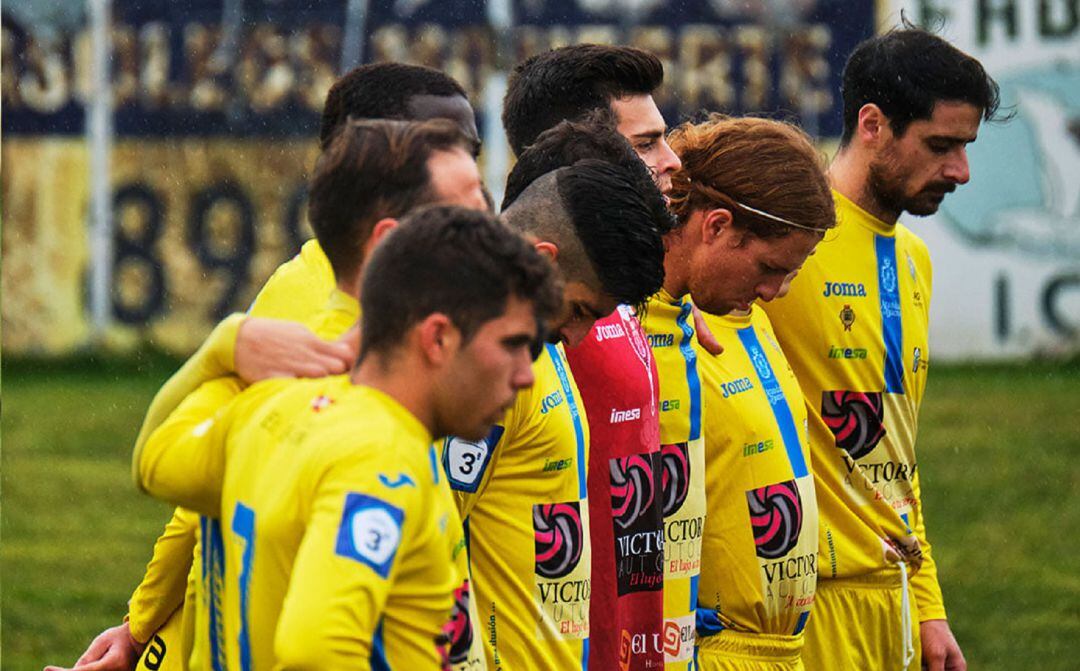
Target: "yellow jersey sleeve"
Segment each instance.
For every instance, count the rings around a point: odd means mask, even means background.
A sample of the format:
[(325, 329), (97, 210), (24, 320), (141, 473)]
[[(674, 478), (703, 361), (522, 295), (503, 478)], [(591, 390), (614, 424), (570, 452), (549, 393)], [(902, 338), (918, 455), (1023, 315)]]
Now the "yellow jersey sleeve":
[(920, 494), (916, 450), (918, 415), (924, 393), (929, 362), (928, 336), (931, 266), (925, 244), (902, 224), (886, 225), (835, 191), (838, 228), (823, 241), (792, 283), (790, 295), (764, 305), (806, 397), (820, 516), (821, 578), (860, 576), (887, 570), (897, 561), (906, 561), (914, 590), (923, 594), (930, 614), (935, 611), (936, 578), (931, 564), (926, 576), (917, 576), (926, 554)]
[(203, 515), (215, 517), (219, 514), (221, 490), (225, 465), (225, 441), (234, 418), (243, 412), (244, 406), (269, 396), (287, 380), (269, 380), (255, 385), (245, 394), (239, 397), (240, 381), (232, 377), (209, 381), (183, 402), (149, 438), (139, 456), (137, 464), (140, 486), (155, 498), (193, 510)]
[(789, 637), (802, 634), (816, 593), (818, 539), (817, 504), (810, 464), (805, 405), (799, 384), (775, 338), (767, 316), (756, 306), (747, 316), (705, 316), (706, 323), (725, 350), (719, 357), (702, 354), (699, 364), (707, 412), (703, 417), (706, 451), (705, 472), (708, 510), (704, 528), (702, 556), (710, 559), (702, 563), (697, 610), (698, 636), (716, 635), (725, 630)]
[(222, 321), (211, 333), (205, 342), (162, 387), (157, 393), (151, 403), (137, 437), (134, 449), (134, 463), (137, 463), (141, 449), (152, 432), (165, 421), (184, 399), (206, 382), (230, 374), (234, 371), (234, 350), (239, 328), (245, 316), (241, 314), (234, 314)]
[[(914, 532), (920, 543), (923, 559), (920, 570), (910, 578), (911, 589), (918, 607), (919, 622), (930, 620), (947, 618), (942, 592), (938, 580), (936, 564), (932, 552), (932, 546), (927, 538), (922, 508), (919, 506), (914, 519)], [(917, 472), (913, 479), (913, 491), (915, 499), (921, 502), (920, 476)]]
[(156, 541), (152, 557), (147, 567), (144, 578), (129, 600), (128, 621), (132, 637), (142, 643), (148, 642), (154, 634), (183, 603), (187, 587), (187, 579), (196, 542), (195, 532), (198, 527), (198, 514), (182, 508), (176, 508), (162, 535)]
[[(350, 463), (331, 466), (321, 477), (292, 572), (274, 642), (279, 668), (438, 668), (446, 655), (441, 631), (450, 611), (457, 572), (449, 560), (450, 544), (445, 538), (450, 510), (438, 508), (434, 488), (414, 481), (421, 479), (431, 480), (430, 473), (409, 473), (401, 469), (401, 461), (394, 446), (381, 443), (356, 453)], [(435, 595), (410, 617), (397, 617), (387, 610), (394, 591), (406, 592), (418, 584), (426, 585)], [(392, 488), (384, 483), (389, 474), (404, 484)], [(432, 548), (439, 548), (440, 555), (431, 554)], [(409, 602), (403, 594), (397, 601)]]
[(229, 436), (229, 465), (223, 490), (221, 523), (224, 559), (223, 636), (229, 668), (354, 668), (438, 668), (446, 654), (445, 626), (451, 610), (454, 588), (463, 582), (451, 555), (461, 536), (450, 533), (453, 508), (429, 433), (401, 406), (374, 390), (352, 386), (346, 376), (321, 380), (291, 382), (273, 398), (249, 409)]
[(248, 312), (251, 316), (276, 318), (305, 322), (320, 310), (337, 284), (330, 263), (317, 240), (311, 239), (303, 245), (299, 254), (277, 268), (256, 297)]
[(657, 365), (660, 393), (660, 431), (665, 538), (664, 545), (664, 629), (660, 638), (668, 671), (689, 669), (693, 662), (701, 553), (701, 542), (706, 513), (704, 455), (705, 440), (702, 430), (703, 400), (698, 367), (699, 352), (694, 333), (692, 306), (688, 299), (676, 299), (662, 290), (649, 304), (642, 323)]
[(548, 345), (534, 366), (534, 387), (520, 392), (504, 426), (497, 426), (485, 441), (475, 444), (453, 439), (444, 444), (444, 459), (449, 481), (458, 495), (467, 542), (472, 587), (489, 669), (543, 668), (562, 669), (584, 668), (588, 655), (591, 556), (586, 475), (589, 433), (577, 389), (561, 346)]

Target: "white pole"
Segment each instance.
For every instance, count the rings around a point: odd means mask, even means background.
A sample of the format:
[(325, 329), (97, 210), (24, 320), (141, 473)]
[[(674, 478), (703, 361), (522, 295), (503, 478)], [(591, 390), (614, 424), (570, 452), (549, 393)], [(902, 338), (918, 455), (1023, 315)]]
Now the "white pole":
[(346, 9), (347, 14), (338, 74), (344, 74), (363, 63), (363, 52), (366, 40), (367, 19), (369, 0), (349, 0)]
[(511, 65), (512, 51), (513, 9), (511, 0), (489, 0), (487, 4), (487, 16), (489, 24), (496, 36), (496, 67), (486, 80), (482, 102), (485, 120), (483, 131), (484, 163), (485, 182), (497, 207), (501, 204), (504, 195), (505, 179), (510, 167), (510, 149), (501, 122), (502, 101), (507, 89), (507, 73)]
[(94, 341), (101, 342), (112, 317), (113, 216), (111, 193), (111, 158), (113, 138), (112, 114), (113, 110), (110, 69), (111, 57), (110, 16), (110, 0), (89, 0), (92, 46), (92, 90), (86, 110), (86, 131), (89, 148), (90, 220), (90, 245), (91, 281), (89, 297)]

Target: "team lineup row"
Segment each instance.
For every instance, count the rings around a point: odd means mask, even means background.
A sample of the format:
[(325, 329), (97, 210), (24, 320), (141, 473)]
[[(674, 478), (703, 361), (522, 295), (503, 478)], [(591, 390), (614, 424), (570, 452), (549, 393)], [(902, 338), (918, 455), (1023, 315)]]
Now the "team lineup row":
[(929, 32), (906, 25), (858, 45), (843, 71), (844, 135), (828, 168), (808, 137), (790, 122), (712, 115), (668, 130), (651, 96), (664, 82), (657, 57), (630, 47), (579, 45), (539, 54), (514, 67), (504, 102), (503, 125), (516, 157), (498, 218), (475, 164), (480, 148), (473, 112), (460, 85), (443, 72), (394, 62), (363, 66), (341, 77), (327, 95), (307, 208), (315, 238), (272, 275), (247, 313), (228, 317), (154, 398), (137, 440), (132, 468), (140, 489), (176, 506), (122, 624), (95, 638), (76, 669), (224, 669), (965, 669), (964, 657), (950, 630), (923, 519), (915, 441), (927, 371), (931, 264), (926, 245), (898, 220), (901, 214), (928, 215), (969, 175), (965, 149), (998, 108), (998, 88), (978, 62)]

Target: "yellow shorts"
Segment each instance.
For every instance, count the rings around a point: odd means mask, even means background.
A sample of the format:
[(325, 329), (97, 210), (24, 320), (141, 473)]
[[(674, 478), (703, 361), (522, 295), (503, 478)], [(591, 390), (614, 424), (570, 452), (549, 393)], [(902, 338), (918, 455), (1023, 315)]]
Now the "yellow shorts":
[(812, 614), (807, 624), (802, 658), (806, 671), (862, 671), (868, 669), (884, 671), (920, 671), (919, 619), (914, 597), (909, 593), (911, 650), (914, 655), (908, 665), (904, 667), (905, 647), (903, 607), (904, 583), (899, 568), (868, 575), (849, 578), (819, 579)]
[(185, 671), (187, 667), (183, 652), (183, 607), (179, 607), (169, 618), (166, 622), (150, 639), (136, 667), (136, 671)]
[(793, 636), (745, 633), (726, 629), (717, 634), (697, 637), (696, 667), (701, 671), (804, 671), (800, 655), (803, 645), (803, 635)]

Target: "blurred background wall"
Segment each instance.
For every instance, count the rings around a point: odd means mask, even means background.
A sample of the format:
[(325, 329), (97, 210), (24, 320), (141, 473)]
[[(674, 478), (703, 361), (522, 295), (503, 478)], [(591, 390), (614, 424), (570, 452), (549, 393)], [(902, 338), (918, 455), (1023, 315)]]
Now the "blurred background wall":
[(218, 319), (249, 304), (259, 286), (310, 235), (305, 219), (305, 180), (316, 154), (317, 121), (325, 93), (337, 75), (364, 61), (401, 60), (443, 68), (469, 91), (484, 136), (483, 169), (497, 200), (510, 160), (498, 119), (507, 68), (535, 52), (578, 41), (630, 44), (652, 50), (665, 60), (666, 83), (657, 101), (672, 125), (703, 109), (796, 119), (830, 151), (840, 131), (839, 74), (856, 42), (898, 22), (901, 10), (914, 21), (937, 26), (954, 43), (980, 58), (1002, 85), (1003, 100), (1017, 112), (1011, 124), (985, 126), (969, 152), (973, 176), (932, 219), (907, 221), (929, 243), (935, 264), (932, 343), (936, 357), (951, 359), (1007, 358), (1080, 352), (1080, 0), (892, 0), (324, 0), (89, 0), (85, 3), (9, 0), (3, 4), (2, 59), (3, 352), (55, 355), (96, 348), (129, 349), (150, 345), (183, 354), (194, 348)]

